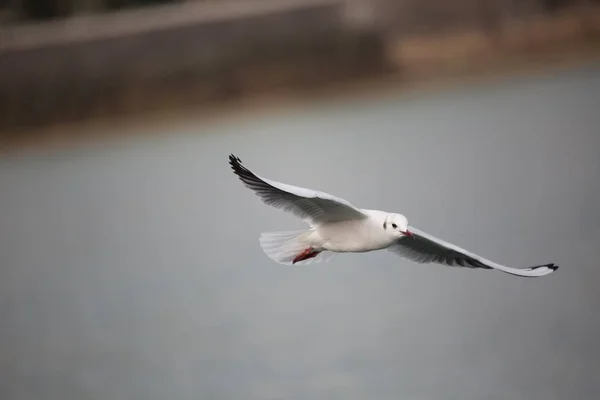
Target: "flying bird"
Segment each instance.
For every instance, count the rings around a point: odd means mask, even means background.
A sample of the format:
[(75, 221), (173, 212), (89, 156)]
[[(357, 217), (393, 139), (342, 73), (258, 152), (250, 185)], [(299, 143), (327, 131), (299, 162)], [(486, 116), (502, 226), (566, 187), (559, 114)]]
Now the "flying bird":
[(358, 208), (345, 200), (323, 192), (281, 183), (258, 176), (247, 168), (237, 156), (229, 155), (229, 162), (232, 169), (246, 187), (254, 191), (266, 205), (294, 214), (308, 224), (311, 228), (305, 230), (280, 232), (262, 232), (259, 241), (263, 252), (275, 262), (286, 265), (305, 265), (314, 262), (327, 262), (337, 253), (362, 253), (385, 249), (416, 263), (432, 263), (476, 269), (493, 269), (517, 276), (528, 277), (540, 277), (554, 272), (559, 267), (552, 263), (523, 268), (514, 268), (496, 263), (417, 229), (409, 225), (406, 217), (402, 214)]

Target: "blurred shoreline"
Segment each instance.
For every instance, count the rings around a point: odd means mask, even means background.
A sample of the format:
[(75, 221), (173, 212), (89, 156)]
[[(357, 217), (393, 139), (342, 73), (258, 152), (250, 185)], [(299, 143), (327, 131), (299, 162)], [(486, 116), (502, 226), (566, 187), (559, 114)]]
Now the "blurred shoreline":
[[(104, 16), (83, 17), (69, 21), (47, 23), (37, 27), (2, 28), (0, 34), (0, 103), (0, 149), (7, 150), (43, 145), (64, 145), (99, 136), (92, 133), (77, 138), (81, 131), (103, 131), (92, 126), (128, 123), (137, 124), (182, 118), (187, 114), (214, 120), (232, 113), (265, 110), (319, 98), (362, 95), (372, 92), (435, 89), (445, 85), (520, 73), (578, 66), (600, 59), (600, 6), (575, 7), (555, 14), (539, 14), (502, 23), (491, 30), (475, 27), (420, 34), (401, 34), (374, 22), (373, 12), (360, 2), (315, 0), (284, 2), (260, 12), (248, 2), (245, 10), (214, 5), (192, 4), (182, 8), (170, 7)], [(163, 27), (156, 32), (148, 21), (153, 19)], [(141, 31), (135, 32), (134, 16), (140, 21)], [(205, 11), (216, 6), (212, 20)], [(115, 29), (107, 29), (108, 21), (113, 21)], [(204, 17), (194, 20), (194, 11)]]

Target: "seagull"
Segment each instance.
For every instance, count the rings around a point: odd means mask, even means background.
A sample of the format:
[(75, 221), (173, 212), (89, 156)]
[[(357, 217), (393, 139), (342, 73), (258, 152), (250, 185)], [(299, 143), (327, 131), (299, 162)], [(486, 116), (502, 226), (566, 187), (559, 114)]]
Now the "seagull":
[(475, 269), (497, 270), (513, 275), (524, 277), (538, 277), (547, 275), (557, 270), (558, 266), (552, 263), (523, 268), (514, 268), (496, 263), (424, 232), (408, 224), (407, 218), (403, 214), (358, 208), (345, 200), (320, 191), (285, 184), (258, 176), (247, 168), (237, 156), (230, 154), (229, 163), (233, 171), (245, 186), (255, 192), (262, 202), (277, 209), (291, 213), (308, 224), (310, 228), (305, 230), (261, 233), (259, 240), (263, 252), (272, 260), (283, 265), (301, 265), (328, 261), (337, 253), (363, 253), (385, 249), (403, 258), (420, 264), (431, 263)]

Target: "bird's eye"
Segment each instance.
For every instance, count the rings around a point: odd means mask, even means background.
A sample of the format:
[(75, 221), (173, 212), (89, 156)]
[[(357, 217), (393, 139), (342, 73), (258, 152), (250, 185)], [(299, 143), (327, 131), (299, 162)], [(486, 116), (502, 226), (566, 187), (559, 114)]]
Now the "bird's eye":
[(395, 230), (397, 227), (398, 226), (394, 223), (393, 222), (392, 226)]

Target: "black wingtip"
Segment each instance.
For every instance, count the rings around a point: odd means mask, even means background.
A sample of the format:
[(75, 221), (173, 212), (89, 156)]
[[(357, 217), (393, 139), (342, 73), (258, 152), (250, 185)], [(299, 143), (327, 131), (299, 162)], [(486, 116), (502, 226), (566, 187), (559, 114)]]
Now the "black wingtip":
[(240, 159), (236, 156), (234, 154), (230, 154), (229, 157), (229, 159), (230, 165), (234, 166), (235, 165), (239, 165), (242, 163)]
[(559, 267), (560, 266), (553, 264), (555, 263), (551, 263), (547, 264), (530, 267), (530, 270), (535, 270), (541, 268), (547, 268), (553, 270), (551, 271), (556, 271)]
[(239, 175), (239, 174), (244, 168), (241, 159), (237, 157), (233, 154), (229, 154), (229, 163), (234, 172)]
[(243, 183), (247, 186), (251, 182), (259, 179), (246, 167), (242, 163), (241, 159), (230, 153), (229, 158), (229, 163), (233, 171)]

